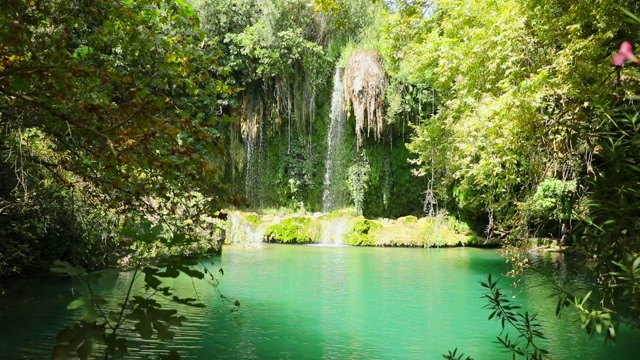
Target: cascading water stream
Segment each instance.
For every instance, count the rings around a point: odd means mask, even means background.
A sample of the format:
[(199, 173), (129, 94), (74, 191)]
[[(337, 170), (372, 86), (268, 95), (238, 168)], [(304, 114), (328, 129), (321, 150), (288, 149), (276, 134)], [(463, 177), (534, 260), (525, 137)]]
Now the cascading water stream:
[(262, 124), (262, 108), (260, 104), (260, 100), (252, 97), (249, 100), (246, 127), (243, 131), (243, 138), (246, 148), (245, 192), (246, 197), (254, 204), (258, 205), (261, 192), (261, 184), (260, 177), (264, 147), (263, 136), (264, 132)]
[(343, 81), (342, 81), (344, 69), (338, 67), (336, 69), (333, 81), (333, 90), (331, 103), (330, 124), (327, 139), (327, 151), (325, 167), (325, 173), (323, 185), (323, 197), (322, 206), (323, 212), (328, 212), (335, 209), (341, 205), (339, 197), (337, 194), (335, 177), (336, 171), (341, 164), (339, 154), (343, 144), (346, 125), (345, 103)]

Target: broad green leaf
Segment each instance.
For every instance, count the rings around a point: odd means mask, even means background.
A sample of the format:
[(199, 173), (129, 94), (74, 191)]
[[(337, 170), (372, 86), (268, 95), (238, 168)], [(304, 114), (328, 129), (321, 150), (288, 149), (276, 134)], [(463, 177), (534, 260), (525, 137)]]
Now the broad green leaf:
[(84, 306), (88, 303), (88, 299), (85, 297), (82, 297), (75, 299), (70, 303), (67, 305), (67, 309), (74, 310), (72, 309), (77, 309)]
[(144, 279), (145, 283), (152, 288), (157, 288), (160, 284), (161, 286), (162, 281), (161, 281), (156, 277), (150, 274), (146, 274)]
[(159, 339), (164, 340), (172, 341), (174, 338), (175, 334), (174, 332), (169, 330), (168, 326), (165, 325), (157, 321), (154, 321), (153, 324), (154, 329), (157, 331)]
[(98, 316), (93, 306), (85, 306), (82, 315), (83, 320), (88, 323), (92, 323), (95, 322)]
[(204, 277), (204, 273), (198, 270), (196, 270), (183, 266), (181, 268), (180, 266), (180, 271), (191, 277), (193, 277), (199, 279), (203, 279)]
[(184, 316), (173, 316), (169, 318), (166, 322), (172, 326), (183, 326), (183, 322), (184, 322), (188, 319)]
[(147, 319), (146, 318), (135, 324), (135, 328), (143, 339), (150, 339), (153, 334), (153, 330), (151, 322)]
[(156, 276), (163, 277), (177, 278), (178, 277), (180, 273), (177, 269), (173, 267), (168, 267), (164, 272), (160, 272), (156, 274)]
[(199, 300), (198, 299), (192, 298), (180, 298), (176, 296), (172, 296), (174, 297), (172, 298), (175, 302), (193, 307), (199, 308), (203, 308), (206, 307), (203, 303), (199, 302), (195, 302)]

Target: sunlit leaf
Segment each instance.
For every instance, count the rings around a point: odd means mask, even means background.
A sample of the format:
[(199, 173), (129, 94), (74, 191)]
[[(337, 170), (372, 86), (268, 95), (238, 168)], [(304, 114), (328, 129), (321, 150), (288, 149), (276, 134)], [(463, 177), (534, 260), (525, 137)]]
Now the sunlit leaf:
[(85, 306), (82, 315), (83, 320), (88, 323), (92, 323), (96, 321), (98, 315), (96, 311), (93, 306)]
[(87, 298), (83, 297), (81, 297), (76, 299), (75, 299), (70, 303), (67, 305), (67, 309), (73, 310), (71, 309), (77, 309), (86, 305), (88, 302)]

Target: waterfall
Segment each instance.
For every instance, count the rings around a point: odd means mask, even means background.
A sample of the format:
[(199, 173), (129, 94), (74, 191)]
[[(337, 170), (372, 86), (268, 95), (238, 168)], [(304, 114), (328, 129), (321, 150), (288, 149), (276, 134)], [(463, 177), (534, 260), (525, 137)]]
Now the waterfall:
[(246, 197), (256, 206), (259, 202), (261, 191), (261, 178), (260, 178), (262, 162), (262, 155), (264, 152), (264, 142), (263, 138), (264, 132), (262, 123), (262, 106), (259, 98), (255, 99), (252, 95), (248, 100), (247, 118), (245, 128), (243, 131), (243, 137), (246, 147), (245, 193)]
[(327, 149), (323, 187), (323, 191), (322, 208), (325, 213), (333, 210), (340, 206), (340, 199), (336, 189), (338, 185), (335, 177), (340, 165), (340, 151), (343, 145), (346, 125), (345, 103), (343, 81), (342, 81), (344, 69), (337, 67), (335, 73), (333, 81), (333, 90), (331, 103), (330, 124), (327, 139)]
[(270, 223), (266, 221), (263, 223), (255, 224), (248, 220), (252, 215), (255, 219), (257, 215), (235, 212), (229, 212), (226, 227), (226, 243), (237, 244), (254, 245), (262, 243), (264, 234), (266, 229)]
[(320, 224), (320, 228), (319, 243), (325, 245), (343, 245), (345, 237), (350, 226), (350, 219), (345, 217), (339, 217), (339, 218), (323, 220)]

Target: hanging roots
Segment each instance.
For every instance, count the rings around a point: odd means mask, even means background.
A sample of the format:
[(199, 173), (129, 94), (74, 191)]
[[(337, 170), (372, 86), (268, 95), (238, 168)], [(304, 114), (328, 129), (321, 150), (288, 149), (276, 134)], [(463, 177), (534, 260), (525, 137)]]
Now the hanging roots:
[(385, 73), (380, 58), (376, 52), (368, 50), (355, 50), (349, 58), (345, 72), (345, 97), (347, 107), (352, 106), (356, 123), (357, 146), (360, 148), (362, 144), (362, 135), (366, 127), (368, 137), (372, 131), (377, 141), (381, 136), (383, 125), (383, 115), (384, 95), (386, 84), (386, 80)]

